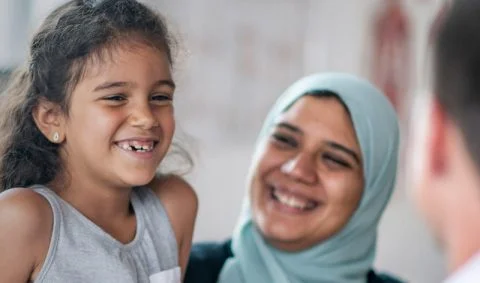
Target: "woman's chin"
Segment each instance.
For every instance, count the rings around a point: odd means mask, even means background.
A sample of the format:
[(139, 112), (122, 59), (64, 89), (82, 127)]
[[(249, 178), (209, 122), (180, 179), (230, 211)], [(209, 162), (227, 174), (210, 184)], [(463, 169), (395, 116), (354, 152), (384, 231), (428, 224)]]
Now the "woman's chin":
[(297, 252), (308, 249), (312, 246), (312, 244), (304, 240), (293, 237), (288, 237), (284, 235), (281, 235), (284, 237), (272, 236), (267, 238), (265, 235), (265, 240), (272, 246), (277, 249), (280, 250), (288, 252)]
[(298, 225), (289, 225), (282, 221), (268, 221), (267, 219), (268, 223), (259, 223), (258, 227), (263, 237), (274, 247), (282, 250), (293, 251), (301, 249), (300, 247), (302, 247), (306, 245), (303, 240), (304, 238), (304, 233), (299, 229)]

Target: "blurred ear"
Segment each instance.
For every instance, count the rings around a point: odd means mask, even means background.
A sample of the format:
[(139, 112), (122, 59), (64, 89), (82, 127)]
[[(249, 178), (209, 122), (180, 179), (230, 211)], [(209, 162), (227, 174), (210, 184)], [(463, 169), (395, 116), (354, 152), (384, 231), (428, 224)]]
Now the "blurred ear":
[(64, 115), (62, 110), (59, 105), (49, 101), (45, 99), (41, 99), (37, 105), (34, 109), (32, 114), (36, 125), (43, 134), (47, 139), (54, 143), (62, 143), (65, 137), (63, 129), (64, 123)]

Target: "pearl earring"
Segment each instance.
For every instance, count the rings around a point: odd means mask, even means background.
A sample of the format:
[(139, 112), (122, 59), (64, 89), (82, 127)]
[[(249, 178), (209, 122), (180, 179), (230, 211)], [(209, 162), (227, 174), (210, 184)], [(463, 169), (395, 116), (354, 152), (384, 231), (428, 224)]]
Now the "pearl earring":
[(55, 143), (59, 141), (60, 137), (59, 138), (59, 133), (57, 132), (56, 131), (53, 135), (53, 140)]

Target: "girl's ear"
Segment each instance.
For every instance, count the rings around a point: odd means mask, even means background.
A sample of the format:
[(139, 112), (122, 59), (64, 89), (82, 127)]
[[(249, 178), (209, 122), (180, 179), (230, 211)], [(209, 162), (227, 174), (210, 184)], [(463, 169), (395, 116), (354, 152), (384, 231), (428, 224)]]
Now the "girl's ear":
[(65, 123), (65, 117), (60, 105), (49, 101), (43, 98), (41, 98), (38, 104), (33, 110), (33, 117), (36, 125), (47, 139), (54, 143), (62, 143), (65, 139), (64, 127)]

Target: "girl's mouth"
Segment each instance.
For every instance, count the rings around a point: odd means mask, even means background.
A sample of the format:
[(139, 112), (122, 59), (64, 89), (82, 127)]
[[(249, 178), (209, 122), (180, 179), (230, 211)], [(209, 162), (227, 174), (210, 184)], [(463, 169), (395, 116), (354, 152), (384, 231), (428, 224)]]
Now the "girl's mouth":
[(127, 151), (142, 152), (152, 152), (155, 147), (158, 143), (158, 142), (152, 140), (150, 141), (130, 140), (123, 140), (125, 141), (115, 142), (116, 145), (122, 149)]

